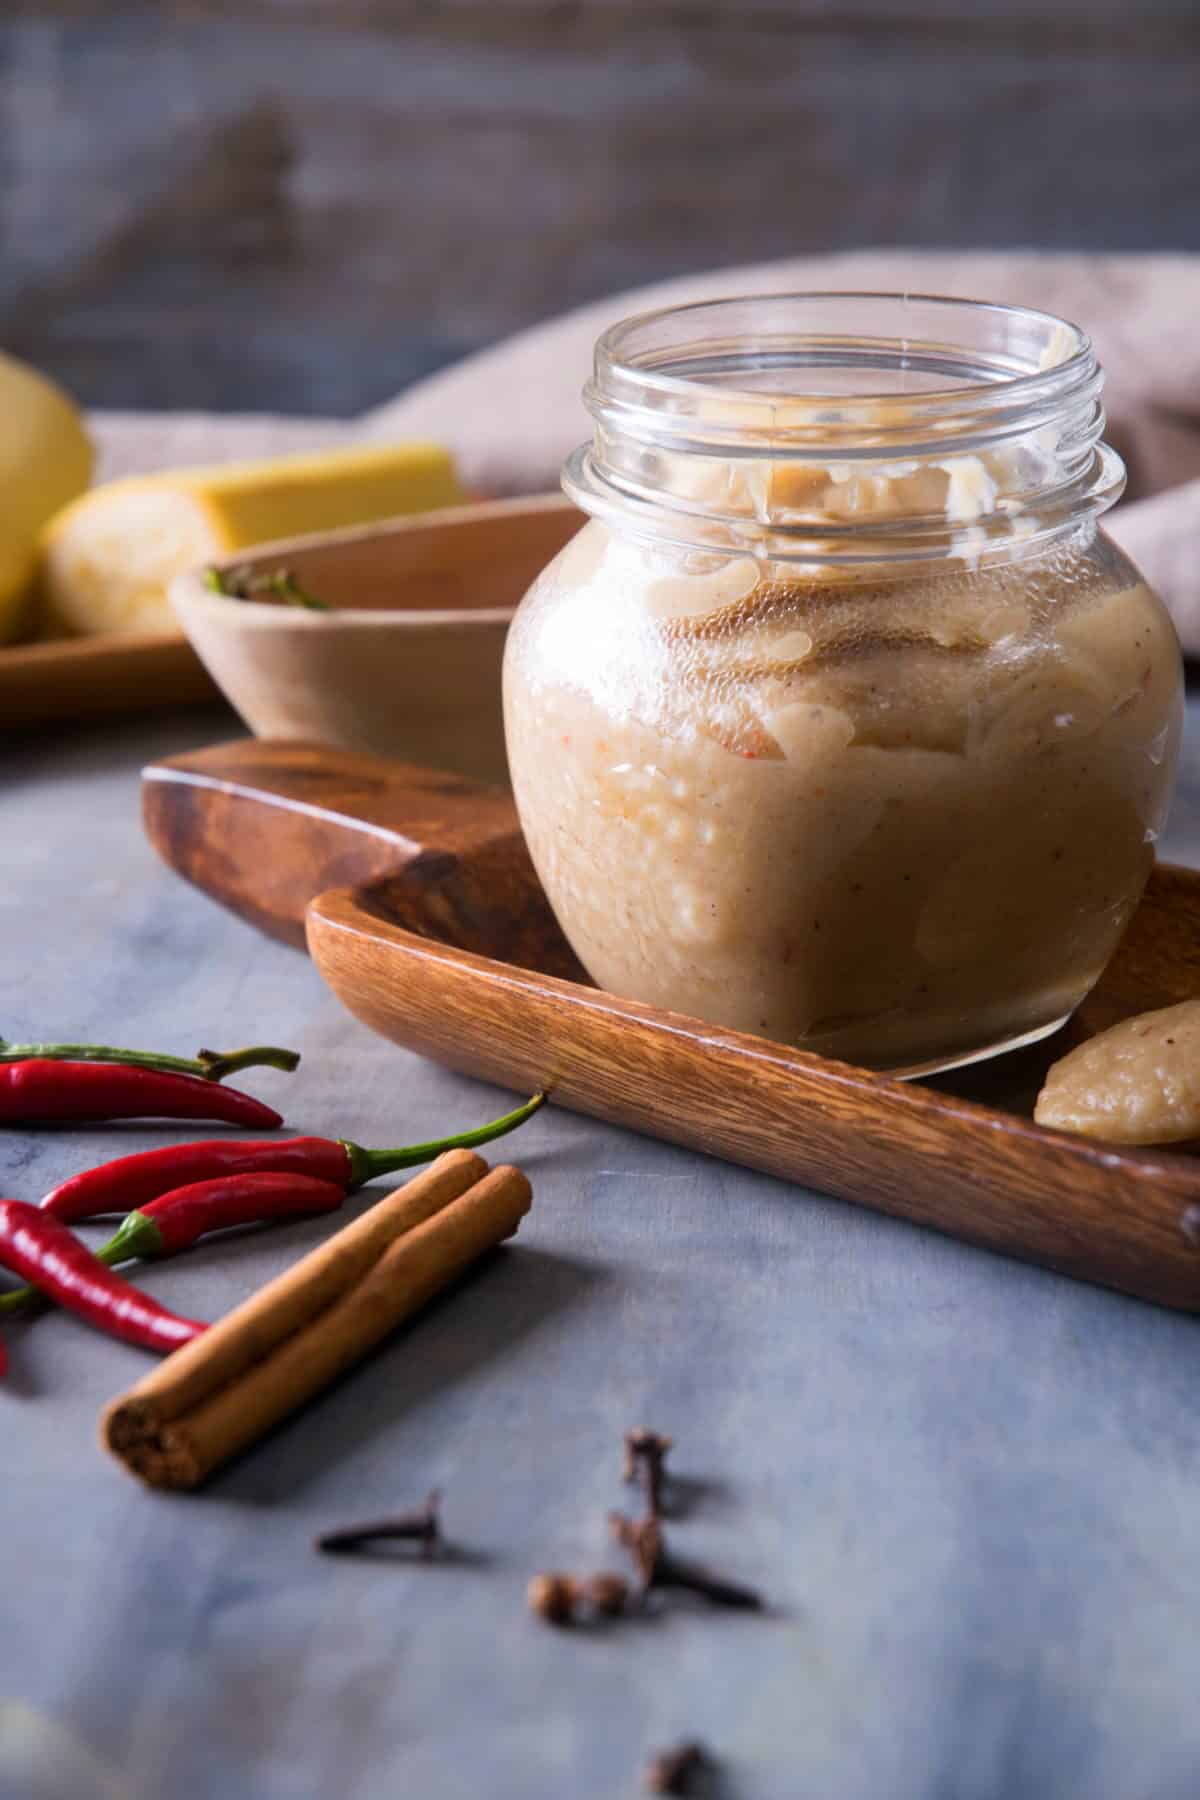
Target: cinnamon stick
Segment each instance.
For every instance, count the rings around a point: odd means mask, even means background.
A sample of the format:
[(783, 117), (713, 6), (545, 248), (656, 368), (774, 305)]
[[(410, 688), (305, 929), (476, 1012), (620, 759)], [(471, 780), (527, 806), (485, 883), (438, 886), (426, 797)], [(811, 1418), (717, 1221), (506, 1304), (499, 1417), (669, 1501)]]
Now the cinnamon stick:
[(101, 1422), (102, 1443), (131, 1470), (152, 1486), (189, 1489), (342, 1374), (488, 1249), (514, 1233), (532, 1198), (527, 1179), (514, 1167), (488, 1168), (482, 1158), (457, 1149), (447, 1154), (152, 1371), (106, 1409)]
[(483, 1176), (488, 1166), (482, 1157), (464, 1149), (444, 1153), (428, 1167), (265, 1286), (186, 1348), (197, 1353), (184, 1358), (171, 1357), (152, 1370), (126, 1397), (119, 1427), (138, 1424), (143, 1400), (160, 1422), (179, 1416), (248, 1369), (360, 1279), (394, 1239), (442, 1208)]

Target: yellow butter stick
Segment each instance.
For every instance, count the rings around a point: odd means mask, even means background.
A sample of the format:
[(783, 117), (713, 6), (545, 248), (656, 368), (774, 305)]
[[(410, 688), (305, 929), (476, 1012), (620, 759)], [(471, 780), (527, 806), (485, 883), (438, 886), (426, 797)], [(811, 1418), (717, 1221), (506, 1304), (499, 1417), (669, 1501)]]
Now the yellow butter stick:
[(40, 546), (39, 589), (43, 629), (75, 635), (175, 629), (166, 591), (176, 573), (260, 543), (454, 504), (463, 498), (449, 453), (434, 444), (343, 449), (124, 479), (93, 488), (56, 515), (45, 529)]

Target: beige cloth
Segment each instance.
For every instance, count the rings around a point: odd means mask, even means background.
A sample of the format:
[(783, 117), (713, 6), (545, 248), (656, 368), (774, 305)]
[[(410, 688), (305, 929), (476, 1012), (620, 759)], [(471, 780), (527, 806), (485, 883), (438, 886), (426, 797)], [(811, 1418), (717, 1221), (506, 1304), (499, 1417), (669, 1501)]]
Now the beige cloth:
[(606, 326), (637, 310), (730, 294), (830, 288), (944, 293), (1035, 305), (1073, 320), (1089, 331), (1106, 371), (1110, 440), (1126, 459), (1130, 478), (1126, 497), (1106, 523), (1171, 606), (1186, 649), (1200, 657), (1200, 331), (1200, 255), (1088, 256), (1010, 252), (909, 252), (892, 250), (800, 258), (677, 279), (596, 303), (519, 334), (416, 385), (353, 423), (202, 415), (99, 414), (95, 420), (104, 474), (310, 448), (341, 441), (428, 436), (454, 449), (467, 486), (483, 493), (519, 493), (554, 487), (563, 457), (587, 435), (589, 422), (579, 399), (596, 337)]

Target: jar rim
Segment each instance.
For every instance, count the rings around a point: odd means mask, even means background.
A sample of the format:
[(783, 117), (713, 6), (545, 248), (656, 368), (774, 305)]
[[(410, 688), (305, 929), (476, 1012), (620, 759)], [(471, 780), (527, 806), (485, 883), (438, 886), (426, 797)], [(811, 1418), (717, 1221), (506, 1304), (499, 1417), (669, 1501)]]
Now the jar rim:
[[(1090, 340), (1081, 327), (1034, 308), (937, 294), (801, 291), (705, 301), (643, 313), (614, 324), (599, 339), (585, 402), (594, 419), (594, 435), (564, 465), (563, 486), (585, 511), (645, 536), (693, 548), (730, 547), (764, 557), (817, 563), (1022, 554), (1093, 519), (1119, 498), (1125, 474), (1120, 459), (1103, 443), (1102, 374)], [(942, 497), (920, 475), (928, 468), (938, 476)]]
[[(776, 412), (776, 429), (800, 423), (806, 409), (836, 413), (847, 426), (858, 416), (870, 424), (881, 402), (911, 406), (914, 414), (1032, 404), (1099, 375), (1091, 338), (1078, 324), (1044, 310), (1017, 304), (906, 290), (846, 290), (796, 290), (746, 296), (733, 295), (648, 310), (616, 322), (597, 339), (593, 380), (584, 394), (592, 411), (632, 388), (659, 402), (677, 400), (684, 411), (701, 398), (759, 411), (767, 404)], [(907, 331), (877, 332), (870, 340), (875, 352), (866, 366), (881, 367), (889, 352), (907, 372), (943, 368), (957, 355), (963, 378), (905, 391), (885, 386), (840, 392), (745, 385), (677, 371), (693, 351), (705, 366), (713, 361), (712, 339), (681, 337), (693, 325), (737, 326), (738, 349), (724, 352), (730, 359), (762, 357), (766, 345), (779, 344), (773, 355), (801, 359), (782, 366), (811, 367), (803, 358), (825, 344), (827, 353), (854, 355), (855, 318), (899, 309), (901, 322), (923, 327), (940, 318), (967, 326), (953, 339), (935, 343)], [(829, 312), (820, 329), (803, 330), (803, 314)], [(980, 327), (978, 344), (969, 343), (971, 321)]]

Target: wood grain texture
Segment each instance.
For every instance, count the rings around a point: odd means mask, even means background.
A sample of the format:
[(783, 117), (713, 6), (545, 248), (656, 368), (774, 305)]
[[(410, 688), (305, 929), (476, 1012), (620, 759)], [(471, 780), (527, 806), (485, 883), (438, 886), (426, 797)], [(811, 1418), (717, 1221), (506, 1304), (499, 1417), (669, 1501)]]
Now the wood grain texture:
[[(383, 1036), (460, 1070), (518, 1089), (551, 1086), (558, 1104), (925, 1224), (972, 1242), (1175, 1307), (1200, 1311), (1200, 1254), (1184, 1227), (1185, 1213), (1200, 1202), (1200, 1164), (1179, 1153), (1116, 1149), (1040, 1128), (1029, 1119), (1029, 1061), (1005, 1058), (991, 1066), (991, 1104), (966, 1098), (949, 1083), (905, 1083), (614, 996), (585, 983), (555, 925), (518, 832), (510, 800), (384, 764), (328, 762), (320, 752), (237, 745), (171, 760), (146, 772), (150, 833), (169, 862), (224, 903), (294, 939), (306, 904), (308, 945), (324, 978), (354, 1014)], [(1157, 870), (1144, 906), (1092, 1002), (1099, 1023), (1200, 990), (1200, 874)], [(341, 891), (321, 891), (341, 859), (360, 862)]]
[(432, 854), (435, 868), (483, 849), (490, 855), (518, 832), (511, 795), (502, 790), (488, 791), (454, 774), (383, 762), (366, 754), (314, 746), (248, 740), (149, 765), (142, 780), (145, 831), (163, 859), (187, 879), (274, 937), (303, 948), (307, 902), (324, 888), (340, 884), (370, 884), (405, 873), (418, 886)]
[(213, 0), (148, 7), (135, 0), (16, 0), (0, 22), (1, 223), (0, 332), (7, 347), (42, 363), (93, 404), (351, 413), (464, 352), (577, 303), (677, 273), (817, 250), (877, 245), (1199, 249), (1200, 11), (1177, 0), (1013, 8), (998, 0), (882, 0), (857, 8), (782, 0), (542, 0), (307, 0), (299, 6), (252, 0), (234, 14)]
[[(379, 1033), (448, 1065), (521, 1090), (549, 1084), (556, 1103), (942, 1230), (965, 1240), (1172, 1306), (1200, 1311), (1200, 1254), (1182, 1228), (1186, 1211), (1200, 1202), (1200, 1164), (1170, 1153), (1121, 1151), (1043, 1129), (1023, 1117), (914, 1083), (903, 1083), (455, 949), (393, 925), (384, 903), (344, 891), (317, 897), (309, 912), (308, 944), (326, 981), (354, 1014)], [(1200, 881), (1195, 881), (1190, 917), (1200, 920)]]
[(0, 647), (0, 734), (25, 729), (34, 724), (84, 720), (151, 711), (214, 700), (218, 690), (186, 640), (178, 633), (140, 633), (117, 637), (76, 639)]

